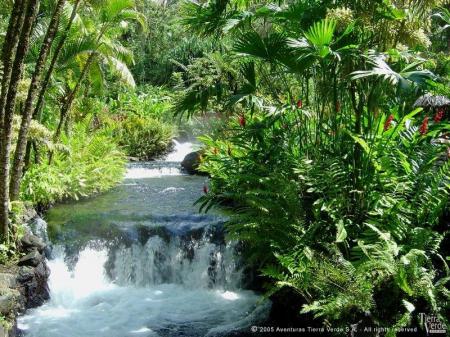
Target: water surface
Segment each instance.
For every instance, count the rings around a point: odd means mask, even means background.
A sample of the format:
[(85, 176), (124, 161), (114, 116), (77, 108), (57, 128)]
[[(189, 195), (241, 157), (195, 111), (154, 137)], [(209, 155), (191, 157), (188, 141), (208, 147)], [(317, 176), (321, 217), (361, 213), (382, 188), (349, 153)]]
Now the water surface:
[(130, 164), (124, 182), (109, 192), (88, 200), (56, 206), (47, 215), (50, 240), (54, 246), (49, 263), (51, 300), (43, 306), (29, 311), (19, 319), (19, 326), (27, 337), (63, 337), (192, 336), (218, 336), (250, 326), (267, 315), (269, 304), (251, 291), (242, 289), (243, 268), (235, 242), (225, 242), (223, 231), (224, 216), (217, 212), (199, 214), (193, 203), (202, 193), (205, 177), (183, 175), (178, 162), (192, 149), (192, 144), (177, 144), (176, 149), (166, 161)]

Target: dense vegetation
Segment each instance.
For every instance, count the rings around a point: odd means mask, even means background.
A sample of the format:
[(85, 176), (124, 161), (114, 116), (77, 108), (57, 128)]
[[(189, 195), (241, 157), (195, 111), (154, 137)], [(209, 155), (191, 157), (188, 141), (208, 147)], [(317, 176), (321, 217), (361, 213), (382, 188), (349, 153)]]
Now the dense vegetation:
[(133, 75), (127, 66), (135, 64), (131, 48), (126, 46), (126, 35), (134, 32), (147, 33), (147, 20), (135, 7), (134, 1), (47, 1), (25, 0), (5, 3), (0, 13), (2, 54), (1, 129), (1, 156), (2, 160), (0, 192), (1, 204), (0, 217), (5, 241), (14, 236), (15, 228), (9, 226), (9, 202), (26, 201), (38, 206), (45, 206), (62, 199), (83, 197), (110, 188), (120, 181), (124, 172), (126, 155), (146, 159), (161, 155), (169, 149), (175, 130), (172, 121), (167, 118), (171, 105), (170, 100), (156, 89), (138, 93)]
[(205, 211), (216, 205), (229, 209), (233, 215), (227, 227), (230, 235), (244, 242), (248, 259), (267, 282), (269, 295), (286, 288), (300, 296), (296, 309), (332, 326), (356, 324), (393, 328), (387, 335), (396, 335), (396, 330), (420, 321), (420, 313), (432, 313), (449, 326), (449, 191), (450, 3), (444, 0), (312, 0), (258, 1), (227, 0), (154, 2), (150, 0), (64, 1), (15, 0), (0, 8), (0, 43), (2, 50), (0, 180), (0, 223), (4, 240), (14, 239), (17, 231), (10, 225), (10, 205), (20, 200), (43, 206), (67, 198), (80, 198), (112, 187), (122, 176), (127, 156), (150, 160), (168, 152), (179, 118), (199, 118), (206, 126), (200, 139), (204, 145), (201, 169), (212, 177), (198, 205)]
[(396, 329), (420, 322), (419, 312), (433, 312), (445, 323), (450, 316), (448, 280), (448, 195), (449, 191), (448, 112), (443, 104), (414, 106), (414, 102), (424, 93), (449, 96), (448, 27), (443, 19), (449, 17), (443, 1), (288, 1), (275, 4), (266, 2), (211, 1), (206, 3), (188, 3), (183, 6), (183, 24), (201, 36), (212, 36), (220, 41), (217, 50), (197, 59), (189, 65), (183, 75), (185, 85), (176, 106), (177, 113), (190, 115), (202, 111), (215, 110), (230, 117), (227, 126), (202, 139), (206, 147), (202, 169), (211, 175), (209, 191), (199, 202), (204, 210), (216, 204), (233, 209), (235, 215), (228, 227), (232, 236), (247, 242), (252, 260), (272, 282), (273, 291), (287, 287), (301, 295), (304, 303), (298, 303), (298, 309), (335, 326), (362, 324), (392, 328), (387, 335), (395, 335)]

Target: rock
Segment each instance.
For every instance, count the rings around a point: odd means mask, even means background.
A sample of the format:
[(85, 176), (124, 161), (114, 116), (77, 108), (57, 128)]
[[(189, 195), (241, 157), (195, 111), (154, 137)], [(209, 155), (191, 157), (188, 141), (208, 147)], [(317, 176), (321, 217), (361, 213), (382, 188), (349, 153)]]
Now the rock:
[(14, 288), (16, 285), (16, 278), (14, 275), (7, 273), (0, 273), (0, 289), (3, 288)]
[(199, 174), (205, 174), (203, 173), (198, 171), (198, 168), (200, 164), (201, 160), (201, 151), (194, 151), (196, 152), (192, 152), (185, 156), (185, 157), (181, 163), (181, 165), (187, 173), (192, 174), (190, 175)]
[(41, 252), (42, 253), (46, 246), (46, 245), (43, 240), (33, 234), (27, 233), (22, 237), (21, 241), (22, 247), (23, 248), (25, 252), (31, 252), (37, 249), (37, 251)]
[(31, 267), (25, 266), (23, 266), (19, 268), (19, 271), (17, 277), (17, 282), (21, 283), (22, 284), (31, 279), (34, 277), (34, 269)]
[(37, 267), (43, 260), (43, 256), (36, 250), (34, 250), (29, 253), (21, 258), (18, 263), (19, 266), (30, 266)]
[(18, 309), (19, 305), (18, 306), (20, 295), (20, 294), (17, 290), (13, 289), (8, 289), (7, 291), (3, 290), (2, 293), (3, 293), (0, 297), (0, 314), (4, 315), (8, 315), (12, 312), (14, 312)]
[(3, 327), (4, 326), (0, 324), (0, 337), (7, 337), (9, 336), (8, 331)]
[(26, 204), (24, 205), (25, 209), (22, 215), (21, 213), (21, 217), (20, 221), (23, 223), (27, 223), (31, 221), (38, 216), (36, 211), (32, 205)]
[(18, 277), (18, 281), (20, 284), (20, 291), (22, 294), (24, 301), (23, 306), (26, 308), (33, 308), (37, 307), (41, 305), (50, 298), (50, 294), (47, 282), (48, 277), (50, 272), (44, 261), (43, 261), (34, 268), (27, 266), (22, 266), (19, 271)]
[(39, 238), (45, 243), (43, 244), (49, 245), (50, 243), (48, 236), (47, 225), (46, 221), (39, 217), (35, 217), (29, 224), (32, 233), (30, 234), (33, 234)]

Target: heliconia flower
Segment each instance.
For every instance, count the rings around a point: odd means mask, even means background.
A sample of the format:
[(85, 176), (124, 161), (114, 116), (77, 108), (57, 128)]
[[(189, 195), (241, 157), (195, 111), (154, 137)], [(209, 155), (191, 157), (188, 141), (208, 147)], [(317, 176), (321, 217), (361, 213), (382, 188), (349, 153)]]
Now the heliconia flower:
[(335, 108), (336, 112), (340, 112), (341, 110), (341, 105), (340, 101), (337, 101), (336, 104)]
[(439, 123), (442, 119), (444, 116), (444, 111), (443, 109), (439, 109), (435, 115), (434, 117), (434, 121), (437, 123)]
[(297, 102), (297, 107), (298, 109), (302, 109), (303, 105), (303, 102), (300, 98)]
[(427, 117), (429, 116), (425, 117), (420, 128), (419, 129), (420, 134), (423, 135), (427, 133), (428, 129), (428, 125), (429, 117)]
[(246, 123), (246, 120), (244, 115), (240, 115), (242, 116), (239, 116), (238, 120), (239, 124), (241, 127), (245, 127)]
[(391, 114), (386, 120), (386, 121), (384, 125), (384, 131), (390, 130), (389, 129), (394, 118), (395, 117)]
[(203, 190), (204, 194), (207, 194), (208, 192), (208, 187), (206, 184), (203, 186)]

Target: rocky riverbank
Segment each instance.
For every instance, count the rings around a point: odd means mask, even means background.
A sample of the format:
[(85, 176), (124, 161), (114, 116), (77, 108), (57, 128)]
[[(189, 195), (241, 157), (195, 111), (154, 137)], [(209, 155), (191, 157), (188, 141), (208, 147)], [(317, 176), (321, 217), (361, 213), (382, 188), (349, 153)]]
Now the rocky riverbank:
[(34, 308), (39, 306), (49, 299), (49, 290), (47, 282), (50, 273), (46, 263), (45, 255), (47, 247), (46, 242), (46, 236), (42, 234), (42, 221), (34, 211), (29, 211), (23, 220), (23, 223), (27, 223), (24, 234), (19, 243), (19, 257), (15, 262), (8, 265), (0, 265), (0, 337), (17, 337), (16, 319), (19, 314), (30, 308)]

